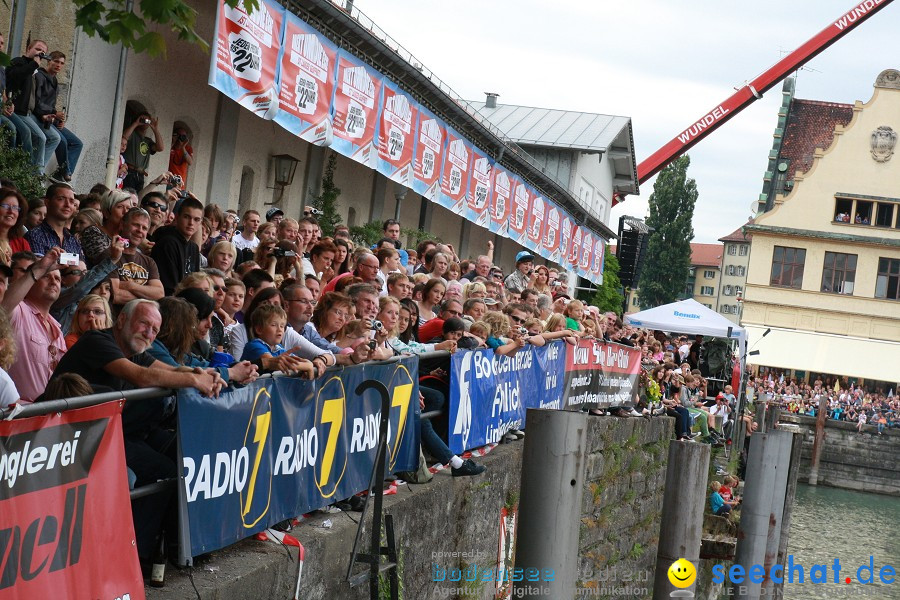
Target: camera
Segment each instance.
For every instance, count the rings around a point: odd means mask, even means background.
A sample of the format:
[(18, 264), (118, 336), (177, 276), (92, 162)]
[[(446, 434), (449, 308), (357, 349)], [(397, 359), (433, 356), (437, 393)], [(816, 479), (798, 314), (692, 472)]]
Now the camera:
[(184, 143), (188, 141), (188, 136), (185, 134), (178, 134), (177, 136), (177, 140)]
[(304, 216), (320, 216), (324, 213), (322, 211), (314, 207), (309, 206), (305, 208), (303, 212)]
[(119, 236), (117, 236), (117, 241), (120, 241), (123, 245), (124, 248), (128, 248), (130, 245), (130, 241), (126, 238)]
[(528, 330), (524, 327), (520, 326), (517, 330), (518, 334), (522, 336), (528, 335)]
[(527, 276), (532, 276), (534, 272), (534, 269), (529, 269), (527, 272)]
[(558, 281), (554, 281), (550, 283), (552, 287), (558, 287), (562, 286), (562, 282)]
[(384, 327), (382, 322), (378, 320), (374, 320), (372, 323), (371, 329), (374, 331), (381, 331)]
[(78, 266), (80, 261), (80, 256), (76, 253), (70, 253), (64, 252), (60, 254), (58, 262), (60, 265), (73, 266)]
[(50, 60), (50, 56), (42, 52), (38, 54), (37, 57), (42, 60)]
[(145, 125), (147, 125), (151, 124), (151, 119), (147, 117), (142, 117), (144, 118), (139, 119), (139, 122)]
[(171, 175), (168, 179), (168, 185), (172, 187), (179, 187), (183, 185), (183, 178), (179, 175)]
[(278, 258), (290, 257), (291, 258), (296, 257), (296, 252), (291, 250), (286, 250), (283, 248), (275, 247), (271, 255), (270, 256)]

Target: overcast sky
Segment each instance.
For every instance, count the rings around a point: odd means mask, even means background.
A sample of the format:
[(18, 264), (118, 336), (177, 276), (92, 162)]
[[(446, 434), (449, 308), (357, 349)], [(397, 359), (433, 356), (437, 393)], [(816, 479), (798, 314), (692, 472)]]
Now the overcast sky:
[[(698, 0), (628, 0), (624, 2), (559, 0), (356, 0), (355, 5), (463, 97), (480, 101), (485, 91), (498, 92), (502, 103), (631, 116), (638, 163), (731, 95), (735, 88), (752, 79), (856, 5), (852, 0), (757, 0), (753, 2)], [(696, 179), (700, 195), (694, 217), (695, 242), (713, 242), (744, 224), (759, 194), (782, 98), (780, 84), (692, 149), (689, 175)], [(869, 101), (876, 76), (886, 68), (900, 68), (896, 39), (900, 13), (900, 2), (887, 6), (810, 62), (799, 74), (796, 97), (848, 103)], [(613, 211), (611, 227), (615, 231), (620, 213), (645, 217), (653, 179)]]

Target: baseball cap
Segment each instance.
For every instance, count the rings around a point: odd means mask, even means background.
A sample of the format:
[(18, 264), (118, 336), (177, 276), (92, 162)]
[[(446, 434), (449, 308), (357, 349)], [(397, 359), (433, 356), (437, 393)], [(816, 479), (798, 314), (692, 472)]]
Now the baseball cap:
[(486, 297), (482, 299), (484, 300), (483, 301), (486, 306), (493, 306), (499, 303), (498, 302), (495, 298), (490, 297)]
[(284, 211), (277, 207), (273, 207), (268, 209), (266, 213), (266, 220), (271, 221), (275, 216), (279, 215), (284, 216)]
[(534, 262), (534, 256), (529, 252), (524, 250), (517, 253), (516, 258), (516, 264), (524, 262)]

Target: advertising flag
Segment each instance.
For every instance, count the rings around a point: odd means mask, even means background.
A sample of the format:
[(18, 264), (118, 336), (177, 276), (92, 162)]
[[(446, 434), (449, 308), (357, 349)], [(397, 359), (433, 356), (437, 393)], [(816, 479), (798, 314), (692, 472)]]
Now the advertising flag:
[(559, 239), (560, 237), (559, 248), (559, 259), (557, 262), (564, 267), (569, 267), (568, 260), (574, 226), (571, 216), (565, 211), (561, 211), (561, 221)]
[(602, 283), (603, 271), (605, 258), (606, 240), (598, 236), (594, 242), (594, 247), (592, 256), (591, 269), (592, 281), (596, 284)]
[(389, 81), (384, 79), (382, 108), (379, 126), (378, 145), (378, 171), (390, 179), (412, 189), (413, 179), (413, 161), (419, 105)]
[(528, 236), (529, 246), (538, 254), (545, 257), (542, 241), (546, 212), (546, 202), (542, 194), (533, 187), (529, 190), (532, 195), (531, 206), (529, 217)]
[(0, 582), (0, 599), (77, 598), (144, 598), (144, 585), (136, 548), (125, 461), (121, 419), (122, 403), (117, 401), (90, 407), (12, 421), (0, 421), (0, 562), (3, 566)]
[(491, 202), (489, 227), (490, 231), (499, 235), (507, 236), (508, 232), (512, 190), (515, 185), (515, 177), (497, 164), (492, 171), (493, 179), (491, 193)]
[(579, 276), (588, 279), (590, 276), (591, 256), (592, 258), (594, 236), (585, 228), (582, 238), (582, 244), (579, 253), (579, 259), (578, 266), (576, 270)]
[(262, 0), (256, 10), (248, 14), (240, 3), (234, 9), (221, 0), (217, 11), (215, 52), (212, 53), (209, 84), (262, 118), (269, 120), (274, 118), (278, 110), (278, 100), (277, 75), (285, 11), (283, 6), (271, 0)]
[(459, 215), (464, 214), (466, 195), (468, 188), (473, 149), (470, 143), (448, 126), (447, 130), (448, 144), (442, 169), (439, 201), (441, 205)]
[(546, 221), (543, 238), (543, 247), (547, 259), (554, 262), (559, 263), (559, 238), (562, 214), (560, 209), (553, 202), (548, 202)]
[(512, 200), (511, 211), (509, 221), (509, 238), (524, 246), (527, 238), (527, 226), (530, 213), (530, 205), (531, 195), (528, 190), (528, 185), (520, 179), (516, 178), (514, 188), (512, 194)]
[(579, 255), (581, 250), (582, 239), (584, 232), (582, 227), (576, 225), (573, 226), (571, 243), (569, 251), (569, 262), (576, 270), (578, 266)]
[(413, 190), (428, 200), (437, 201), (440, 189), (440, 174), (446, 147), (447, 129), (445, 124), (428, 111), (420, 107), (417, 127), (415, 151)]
[(488, 204), (491, 188), (493, 165), (494, 161), (484, 152), (474, 147), (473, 152), (472, 169), (467, 197), (467, 210), (464, 215), (466, 219), (475, 224), (485, 228), (489, 227), (490, 214)]
[(382, 75), (349, 53), (342, 51), (338, 55), (338, 66), (333, 105), (334, 123), (334, 139), (332, 146), (337, 152), (371, 168), (375, 169), (377, 153), (375, 143), (377, 134), (382, 84)]
[(280, 62), (279, 109), (274, 120), (290, 132), (311, 143), (323, 146), (329, 145), (333, 138), (331, 102), (334, 91), (338, 49), (329, 41), (320, 35), (309, 25), (291, 13), (286, 13), (284, 41)]

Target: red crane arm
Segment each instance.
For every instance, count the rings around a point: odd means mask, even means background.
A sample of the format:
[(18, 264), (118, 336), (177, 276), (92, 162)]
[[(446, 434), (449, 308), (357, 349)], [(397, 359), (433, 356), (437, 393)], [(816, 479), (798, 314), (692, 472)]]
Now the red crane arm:
[(638, 165), (638, 183), (643, 183), (667, 165), (759, 98), (768, 90), (890, 3), (893, 0), (863, 0), (802, 45), (718, 105)]

